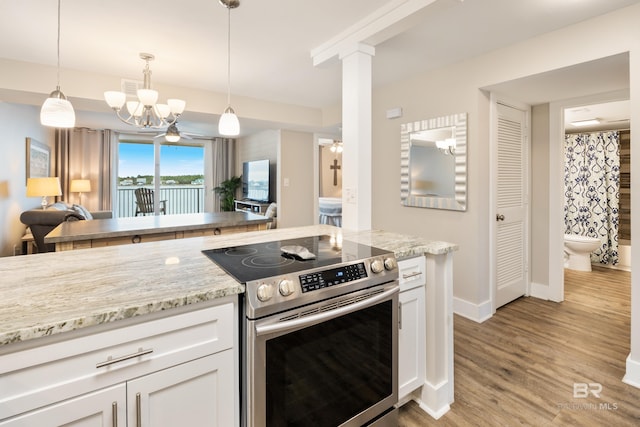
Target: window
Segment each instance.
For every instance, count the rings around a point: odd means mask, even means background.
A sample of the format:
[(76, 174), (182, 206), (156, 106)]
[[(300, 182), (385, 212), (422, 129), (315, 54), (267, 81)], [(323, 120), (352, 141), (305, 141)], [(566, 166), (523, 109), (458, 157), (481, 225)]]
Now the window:
[(118, 147), (117, 212), (117, 217), (129, 217), (134, 216), (136, 211), (135, 196), (135, 188), (146, 187), (154, 190), (159, 196), (158, 200), (166, 200), (166, 214), (195, 213), (204, 211), (204, 148), (202, 144), (186, 144), (145, 141), (126, 140), (123, 135)]

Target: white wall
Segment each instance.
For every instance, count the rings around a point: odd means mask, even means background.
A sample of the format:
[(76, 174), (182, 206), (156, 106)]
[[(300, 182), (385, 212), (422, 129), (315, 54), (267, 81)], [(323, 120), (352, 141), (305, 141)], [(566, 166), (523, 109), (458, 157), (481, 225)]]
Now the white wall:
[[(342, 198), (342, 169), (343, 165), (341, 153), (331, 152), (330, 145), (319, 145), (319, 156), (320, 160), (319, 167), (320, 168), (319, 175), (320, 182), (319, 185), (319, 197), (327, 197)], [(340, 169), (337, 170), (337, 184), (334, 186), (334, 170), (330, 168), (333, 167), (334, 160), (337, 160), (337, 164)]]
[(531, 263), (530, 276), (532, 288), (530, 293), (534, 296), (548, 299), (549, 269), (548, 248), (550, 243), (549, 236), (549, 200), (548, 196), (549, 180), (549, 115), (550, 111), (549, 104), (542, 104), (532, 108), (531, 155), (531, 205), (531, 225), (530, 229), (531, 247)]
[[(392, 85), (374, 91), (373, 120), (373, 213), (373, 228), (423, 235), (431, 239), (449, 241), (460, 245), (460, 250), (455, 254), (454, 273), (454, 297), (474, 307), (485, 304), (490, 297), (489, 268), (491, 264), (488, 229), (490, 225), (489, 184), (489, 99), (480, 88), (628, 51), (640, 53), (640, 27), (636, 24), (640, 18), (640, 6), (636, 5), (586, 22), (551, 33)], [(399, 136), (401, 123), (461, 112), (468, 112), (468, 211), (460, 212), (402, 207), (399, 198), (400, 157)], [(385, 111), (393, 107), (402, 107), (404, 117), (388, 121), (385, 117)], [(631, 69), (631, 86), (640, 75)], [(637, 93), (634, 104), (632, 92), (632, 105), (640, 103), (640, 97)], [(640, 123), (640, 117), (632, 117), (632, 123)], [(535, 257), (544, 256), (544, 253), (536, 252)], [(536, 247), (536, 251), (545, 249)]]
[[(630, 68), (631, 133), (640, 121), (640, 25), (640, 4), (630, 7), (447, 67), (375, 91), (373, 110), (373, 181), (373, 228), (416, 234), (432, 239), (450, 241), (460, 245), (460, 250), (454, 254), (454, 298), (466, 307), (478, 307), (486, 303), (490, 293), (489, 269), (493, 261), (490, 255), (490, 237), (487, 232), (493, 219), (491, 215), (489, 180), (490, 159), (489, 154), (489, 101), (482, 88), (622, 53), (629, 52)], [(400, 146), (389, 141), (399, 141), (399, 123), (461, 112), (468, 112), (468, 212), (454, 212), (402, 207), (399, 202)], [(640, 386), (640, 275), (632, 275), (631, 353), (627, 361), (627, 382)], [(552, 163), (548, 177), (549, 211), (535, 214), (546, 215), (552, 230), (561, 219), (561, 204), (556, 201), (553, 174), (556, 167)], [(554, 130), (559, 118), (552, 116), (548, 118), (550, 163), (563, 129)], [(403, 107), (404, 118), (386, 121), (384, 113), (388, 108)], [(640, 198), (632, 198), (632, 222), (640, 225)], [(541, 259), (551, 249), (535, 244), (532, 259)], [(632, 149), (631, 164), (640, 165), (640, 150)], [(640, 182), (640, 168), (632, 168), (632, 186)], [(632, 271), (640, 271), (640, 256), (632, 256)], [(632, 227), (632, 240), (640, 239), (640, 227)], [(536, 161), (540, 161), (544, 155), (543, 151), (536, 151)], [(551, 269), (557, 260), (548, 259)], [(536, 144), (545, 144), (542, 137)], [(551, 283), (538, 283), (547, 287)], [(631, 145), (640, 143), (637, 138)]]
[(40, 206), (40, 198), (26, 198), (26, 137), (30, 137), (38, 141), (52, 146), (53, 134), (46, 128), (39, 124), (39, 107), (14, 104), (0, 101), (0, 116), (11, 119), (3, 121), (0, 145), (0, 256), (9, 256), (14, 254), (14, 245), (21, 248), (21, 239), (26, 227), (20, 222), (19, 217), (23, 211)]
[(315, 180), (314, 151), (318, 148), (311, 133), (287, 131), (282, 130), (278, 152), (278, 228), (301, 226), (313, 224), (315, 215), (315, 198), (313, 188)]

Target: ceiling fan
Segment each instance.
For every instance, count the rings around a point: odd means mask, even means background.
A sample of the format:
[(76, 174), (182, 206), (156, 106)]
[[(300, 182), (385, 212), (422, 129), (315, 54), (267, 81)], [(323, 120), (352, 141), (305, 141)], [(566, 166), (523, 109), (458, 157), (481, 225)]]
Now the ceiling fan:
[(178, 142), (182, 138), (190, 140), (194, 136), (200, 136), (202, 135), (185, 132), (181, 132), (177, 126), (177, 121), (167, 127), (165, 132), (157, 135), (153, 138), (159, 138), (164, 137), (167, 142)]

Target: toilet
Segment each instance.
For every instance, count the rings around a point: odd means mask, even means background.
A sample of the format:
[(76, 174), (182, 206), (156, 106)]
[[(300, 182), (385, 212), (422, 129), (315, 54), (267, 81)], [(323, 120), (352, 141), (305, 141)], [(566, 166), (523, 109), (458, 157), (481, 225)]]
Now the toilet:
[(565, 258), (564, 267), (574, 270), (583, 271), (592, 271), (590, 254), (600, 246), (600, 239), (586, 236), (564, 234), (564, 246)]

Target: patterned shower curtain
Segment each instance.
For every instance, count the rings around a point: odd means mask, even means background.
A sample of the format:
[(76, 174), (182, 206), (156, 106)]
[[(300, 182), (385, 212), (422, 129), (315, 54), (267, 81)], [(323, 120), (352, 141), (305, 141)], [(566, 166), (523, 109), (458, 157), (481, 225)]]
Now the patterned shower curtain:
[(618, 261), (619, 190), (620, 178), (619, 135), (617, 131), (584, 134), (575, 134), (565, 135), (565, 160), (564, 193), (565, 233), (600, 238), (601, 246), (591, 254), (591, 262), (616, 265)]

